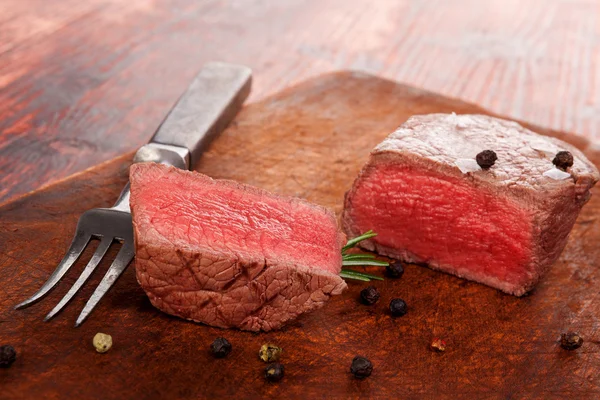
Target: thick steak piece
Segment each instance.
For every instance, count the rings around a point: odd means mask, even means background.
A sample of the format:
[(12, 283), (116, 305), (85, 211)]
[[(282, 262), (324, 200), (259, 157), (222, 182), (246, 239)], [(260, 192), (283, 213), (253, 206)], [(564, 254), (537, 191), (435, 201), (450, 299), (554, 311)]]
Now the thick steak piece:
[(131, 194), (130, 203), (133, 216), (137, 278), (153, 305), (166, 313), (217, 327), (233, 327), (254, 331), (275, 329), (301, 314), (320, 307), (333, 295), (340, 294), (347, 286), (339, 275), (341, 267), (341, 248), (346, 237), (339, 230), (333, 213), (324, 208), (300, 199), (275, 195), (258, 188), (224, 180), (214, 180), (204, 175), (154, 163), (134, 164), (130, 171)]
[[(520, 296), (530, 290), (559, 256), (580, 210), (590, 197), (590, 189), (599, 178), (597, 169), (574, 147), (559, 140), (534, 133), (516, 123), (481, 115), (430, 114), (412, 117), (374, 149), (345, 199), (343, 227), (350, 237), (371, 229), (378, 233), (377, 237), (362, 244), (365, 248), (393, 258), (419, 263)], [(553, 159), (558, 151), (569, 151), (574, 156), (574, 165), (564, 173), (553, 166)], [(490, 169), (484, 171), (475, 163), (476, 155), (484, 150), (494, 150), (498, 159)]]

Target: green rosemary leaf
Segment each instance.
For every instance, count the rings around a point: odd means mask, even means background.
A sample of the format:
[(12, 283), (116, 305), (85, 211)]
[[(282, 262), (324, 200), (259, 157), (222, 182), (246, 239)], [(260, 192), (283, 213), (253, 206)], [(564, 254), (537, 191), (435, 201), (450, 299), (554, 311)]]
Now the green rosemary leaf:
[(340, 276), (344, 278), (353, 279), (364, 281), (370, 281), (371, 279), (378, 280), (384, 280), (384, 279), (378, 276), (373, 275), (346, 269), (344, 269), (340, 272)]
[(368, 282), (371, 280), (370, 278), (359, 276), (352, 274), (347, 273), (347, 271), (341, 271), (339, 276), (345, 279), (351, 279)]
[(389, 265), (389, 263), (384, 261), (372, 260), (343, 260), (342, 262), (342, 266), (380, 266), (385, 267), (385, 266)]
[(347, 254), (343, 255), (343, 260), (371, 260), (376, 258), (374, 255), (370, 254), (364, 254), (360, 253), (362, 254)]
[(355, 246), (362, 241), (376, 236), (378, 235), (371, 230), (370, 230), (355, 238), (349, 240), (346, 245), (342, 248), (342, 254), (343, 254), (349, 249)]

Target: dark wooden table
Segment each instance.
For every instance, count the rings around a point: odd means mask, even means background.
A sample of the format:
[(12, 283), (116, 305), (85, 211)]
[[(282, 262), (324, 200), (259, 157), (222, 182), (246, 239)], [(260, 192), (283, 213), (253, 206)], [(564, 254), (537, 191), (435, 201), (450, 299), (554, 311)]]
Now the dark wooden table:
[(500, 113), (561, 130), (572, 131), (594, 138), (600, 136), (600, 79), (596, 74), (600, 60), (599, 2), (592, 0), (422, 0), (286, 0), (207, 0), (203, 1), (155, 0), (0, 0), (0, 203), (135, 148), (146, 141), (171, 105), (205, 61), (217, 59), (248, 64), (255, 70), (254, 101), (309, 76), (337, 69), (359, 69), (476, 103)]
[[(320, 399), (487, 400), (548, 399), (583, 400), (600, 398), (600, 273), (600, 195), (598, 186), (580, 215), (561, 258), (530, 295), (520, 298), (420, 266), (407, 264), (403, 278), (369, 282), (348, 282), (350, 288), (319, 310), (299, 317), (281, 330), (261, 334), (213, 328), (171, 317), (154, 308), (135, 279), (134, 268), (130, 267), (80, 328), (73, 328), (74, 321), (116, 254), (115, 246), (64, 312), (47, 324), (43, 318), (73, 284), (94, 250), (90, 247), (45, 301), (21, 311), (11, 307), (41, 286), (58, 263), (70, 241), (78, 217), (85, 209), (111, 204), (126, 180), (131, 153), (0, 206), (0, 341), (14, 345), (19, 355), (10, 369), (0, 369), (0, 399), (72, 399), (282, 399), (291, 400)], [(231, 126), (212, 145), (196, 167), (209, 176), (236, 180), (278, 193), (302, 197), (341, 213), (344, 196), (372, 148), (402, 121), (415, 114), (439, 112), (476, 113), (486, 112), (478, 107), (364, 74), (340, 73), (318, 77), (245, 108)], [(285, 378), (277, 384), (268, 384), (262, 375), (265, 366), (256, 355), (262, 343), (274, 343), (284, 348)], [(356, 354), (368, 357), (374, 364), (372, 377), (361, 381), (353, 378), (348, 365)], [(599, 163), (600, 155), (584, 138), (534, 127), (538, 132), (562, 138), (583, 149), (593, 162)], [(207, 350), (216, 336), (225, 336), (234, 346), (231, 355), (216, 361)], [(577, 330), (586, 342), (576, 351), (566, 351), (559, 346), (560, 333)], [(115, 346), (106, 354), (96, 354), (90, 342), (97, 331), (112, 334)], [(359, 291), (370, 284), (378, 287), (382, 299), (374, 306), (358, 304)], [(408, 303), (408, 313), (403, 318), (391, 318), (385, 309), (393, 297), (401, 297)], [(443, 355), (428, 349), (434, 337), (442, 337), (449, 343)], [(381, 275), (380, 266), (360, 270)]]

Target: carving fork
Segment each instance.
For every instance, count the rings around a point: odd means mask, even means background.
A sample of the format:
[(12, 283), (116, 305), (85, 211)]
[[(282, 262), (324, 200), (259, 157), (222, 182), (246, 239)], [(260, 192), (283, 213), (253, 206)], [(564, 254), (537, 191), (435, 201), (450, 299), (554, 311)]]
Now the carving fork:
[[(149, 143), (140, 148), (135, 154), (134, 162), (157, 162), (169, 164), (182, 169), (191, 169), (211, 141), (230, 123), (241, 108), (250, 91), (251, 85), (251, 70), (245, 66), (214, 62), (206, 64), (161, 124)], [(14, 307), (17, 309), (26, 307), (42, 299), (61, 279), (74, 264), (92, 239), (100, 240), (98, 247), (80, 276), (67, 293), (45, 318), (46, 322), (62, 310), (89, 278), (113, 243), (118, 240), (122, 245), (115, 259), (78, 317), (75, 326), (81, 325), (102, 298), (106, 294), (134, 258), (134, 249), (132, 219), (129, 206), (129, 182), (124, 188), (114, 206), (110, 208), (97, 208), (86, 211), (80, 217), (73, 240), (66, 254), (55, 270), (39, 290), (33, 296)]]

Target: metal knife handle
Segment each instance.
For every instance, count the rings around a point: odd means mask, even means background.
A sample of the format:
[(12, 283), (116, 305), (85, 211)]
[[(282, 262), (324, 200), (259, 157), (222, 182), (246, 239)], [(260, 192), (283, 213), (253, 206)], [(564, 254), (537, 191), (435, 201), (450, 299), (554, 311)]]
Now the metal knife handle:
[(205, 65), (189, 87), (163, 121), (154, 135), (150, 142), (185, 148), (189, 151), (189, 167), (194, 166), (210, 142), (230, 123), (241, 108), (251, 89), (251, 70), (246, 66), (216, 62), (212, 62)]

